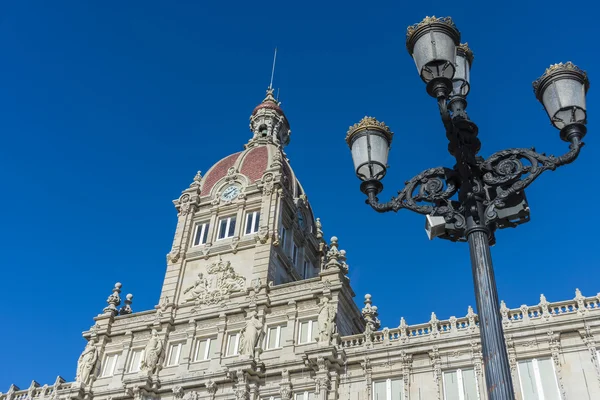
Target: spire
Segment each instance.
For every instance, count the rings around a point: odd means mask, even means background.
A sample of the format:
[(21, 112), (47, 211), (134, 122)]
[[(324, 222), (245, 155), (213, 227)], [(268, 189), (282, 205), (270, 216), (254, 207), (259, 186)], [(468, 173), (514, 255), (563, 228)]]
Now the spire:
[(252, 147), (263, 144), (270, 143), (282, 147), (288, 144), (290, 139), (290, 130), (289, 123), (283, 111), (280, 106), (280, 102), (273, 95), (273, 88), (269, 87), (266, 92), (266, 96), (262, 102), (254, 109), (250, 118), (250, 129), (253, 135), (246, 147)]

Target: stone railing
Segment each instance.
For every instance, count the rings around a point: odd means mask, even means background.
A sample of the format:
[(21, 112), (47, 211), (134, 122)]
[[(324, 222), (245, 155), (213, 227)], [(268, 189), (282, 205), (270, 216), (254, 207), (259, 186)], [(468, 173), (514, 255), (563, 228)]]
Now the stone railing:
[[(452, 334), (471, 334), (479, 332), (479, 319), (470, 306), (467, 315), (461, 318), (451, 317), (447, 320), (438, 320), (434, 312), (432, 313), (430, 322), (413, 325), (407, 325), (403, 317), (398, 328), (385, 328), (370, 335), (360, 334), (342, 337), (339, 347), (344, 348), (353, 348), (368, 345), (384, 344), (398, 341), (402, 342), (414, 338), (421, 338), (440, 339)], [(503, 301), (501, 305), (501, 312), (503, 324), (506, 329), (516, 328), (528, 322), (537, 320), (544, 321), (550, 321), (568, 315), (578, 315), (583, 316), (589, 313), (600, 313), (600, 293), (595, 296), (584, 297), (577, 288), (575, 299), (549, 303), (544, 295), (540, 295), (540, 304), (533, 306), (524, 305), (515, 309), (508, 309)]]
[(22, 390), (12, 384), (7, 393), (0, 393), (0, 400), (41, 400), (45, 399), (50, 400), (54, 400), (58, 399), (58, 390), (65, 390), (71, 387), (72, 383), (66, 383), (62, 377), (58, 376), (54, 384), (52, 385), (46, 385), (40, 386), (37, 382), (33, 381), (28, 389)]

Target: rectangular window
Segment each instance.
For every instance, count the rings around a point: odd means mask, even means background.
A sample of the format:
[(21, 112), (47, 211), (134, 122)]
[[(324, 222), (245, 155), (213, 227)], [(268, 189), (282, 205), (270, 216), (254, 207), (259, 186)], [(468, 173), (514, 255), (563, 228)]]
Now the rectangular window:
[(533, 359), (520, 361), (517, 363), (521, 390), (523, 400), (560, 400), (561, 398), (553, 362), (549, 357), (544, 359)]
[(144, 349), (138, 349), (136, 350), (132, 350), (132, 351), (128, 368), (128, 372), (136, 372), (140, 371), (141, 363), (142, 360), (144, 356)]
[(299, 330), (299, 337), (298, 342), (299, 344), (308, 343), (316, 340), (318, 333), (318, 324), (316, 320), (305, 321), (300, 323)]
[(281, 335), (281, 326), (276, 326), (268, 328), (267, 333), (265, 340), (265, 348), (266, 350), (273, 349), (281, 347), (280, 345)]
[(303, 264), (303, 276), (305, 279), (310, 277), (312, 267), (310, 261), (306, 260), (305, 260)]
[(207, 242), (209, 223), (201, 223), (196, 225), (193, 242), (193, 246), (196, 246), (204, 244)]
[(298, 248), (295, 243), (293, 244), (292, 261), (293, 265), (295, 266), (297, 265), (298, 253)]
[(100, 376), (105, 377), (111, 376), (115, 373), (114, 372), (118, 358), (118, 354), (107, 354), (104, 358), (104, 363), (103, 363)]
[(304, 392), (296, 393), (295, 396), (294, 400), (315, 400), (316, 398), (315, 393), (311, 391), (308, 391)]
[(228, 218), (224, 218), (219, 221), (218, 236), (217, 234), (218, 239), (223, 239), (235, 236), (234, 235), (236, 222), (236, 217), (229, 217)]
[(194, 361), (198, 361), (209, 360), (213, 353), (214, 348), (214, 344), (215, 338), (207, 338), (205, 339), (199, 339), (196, 341), (196, 345), (194, 357)]
[(372, 391), (373, 395), (372, 400), (404, 400), (404, 381), (401, 379), (388, 379), (381, 381), (373, 382), (373, 389)]
[(282, 226), (281, 229), (280, 241), (280, 245), (284, 253), (286, 253), (286, 235), (287, 233), (285, 227)]
[(263, 400), (281, 400), (281, 398), (279, 397), (269, 396), (271, 397), (265, 397), (261, 399)]
[(246, 220), (245, 233), (246, 235), (251, 234), (258, 232), (259, 222), (260, 216), (260, 212), (256, 211), (249, 213), (246, 216)]
[(179, 359), (183, 343), (174, 343), (170, 345), (170, 347), (167, 360), (167, 366), (173, 366), (178, 364), (179, 363)]
[(472, 369), (458, 369), (454, 371), (448, 371), (443, 373), (444, 400), (479, 400), (479, 390), (474, 370)]
[(228, 336), (226, 350), (226, 356), (231, 356), (236, 355), (238, 354), (239, 346), (239, 341), (240, 335), (241, 334), (238, 333), (234, 334), (229, 334)]

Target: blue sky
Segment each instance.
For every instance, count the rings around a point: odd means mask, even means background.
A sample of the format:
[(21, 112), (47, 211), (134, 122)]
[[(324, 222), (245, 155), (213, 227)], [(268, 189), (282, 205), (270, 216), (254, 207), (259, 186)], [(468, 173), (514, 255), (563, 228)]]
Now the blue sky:
[(148, 310), (157, 303), (177, 217), (171, 202), (191, 181), (197, 170), (205, 171), (220, 158), (240, 150), (249, 137), (248, 118), (269, 83), (273, 48), (279, 48), (275, 83), (293, 131), (287, 153), (328, 236), (337, 235), (346, 250), (357, 301), (371, 292), (384, 326), (395, 327), (403, 315), (409, 324), (428, 321), (433, 310), (440, 319), (466, 315), (468, 305), (475, 305), (467, 245), (426, 239), (423, 217), (406, 212), (378, 215), (365, 205), (344, 139), (347, 127), (368, 114), (386, 122), (395, 133), (382, 199), (392, 196), (408, 178), (431, 166), (452, 165), (435, 102), (428, 96), (404, 45), (405, 27), (429, 15), (451, 15), (475, 53), (469, 113), (480, 129), (483, 156), (508, 147), (532, 147), (557, 155), (567, 149), (533, 95), (530, 84), (551, 63), (571, 60), (588, 71), (593, 85), (588, 95), (589, 131), (581, 157), (574, 164), (544, 175), (527, 192), (532, 215), (530, 224), (499, 232), (493, 254), (500, 296), (511, 307), (538, 303), (541, 292), (552, 302), (573, 297), (576, 286), (587, 296), (600, 292), (597, 243), (599, 217), (594, 208), (598, 187), (592, 175), (600, 155), (596, 130), (598, 64), (596, 6), (590, 1), (571, 7), (562, 2), (461, 2), (458, 10), (455, 2), (210, 2), (202, 1), (53, 2), (5, 1), (0, 6), (0, 178), (4, 195), (0, 197), (3, 299), (0, 308), (0, 391), (7, 391), (12, 382), (25, 389), (33, 379), (50, 385), (58, 374), (72, 381), (77, 359), (85, 344), (80, 333), (91, 326), (116, 281), (122, 282), (124, 293), (134, 293), (133, 310)]

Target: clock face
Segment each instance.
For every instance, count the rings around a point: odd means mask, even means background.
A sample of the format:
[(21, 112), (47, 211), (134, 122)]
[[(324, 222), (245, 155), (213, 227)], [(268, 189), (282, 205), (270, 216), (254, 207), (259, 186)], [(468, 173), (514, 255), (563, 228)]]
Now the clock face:
[(297, 215), (298, 223), (300, 227), (300, 228), (304, 229), (305, 225), (304, 217), (301, 211), (299, 210), (297, 210)]
[(223, 200), (230, 201), (236, 198), (240, 193), (240, 189), (238, 186), (232, 185), (224, 189), (221, 195), (221, 199)]

